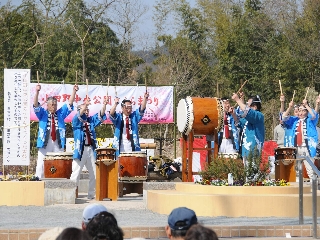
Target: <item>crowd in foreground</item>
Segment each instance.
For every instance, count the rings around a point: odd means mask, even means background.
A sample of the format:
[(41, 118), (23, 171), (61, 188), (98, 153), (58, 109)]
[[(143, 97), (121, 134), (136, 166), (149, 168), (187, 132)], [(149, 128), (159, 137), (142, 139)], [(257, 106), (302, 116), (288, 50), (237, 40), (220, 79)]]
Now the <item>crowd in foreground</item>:
[[(93, 240), (99, 239), (104, 240), (124, 240), (124, 233), (118, 224), (116, 218), (101, 204), (94, 203), (87, 206), (83, 211), (82, 218), (81, 228), (70, 227), (64, 228), (58, 227), (50, 229), (43, 233), (39, 238), (39, 240)], [(168, 239), (179, 240), (218, 240), (217, 234), (212, 230), (198, 223), (197, 217), (194, 211), (185, 207), (179, 207), (174, 209), (173, 209), (168, 218), (168, 222), (165, 227), (165, 231)], [(144, 238), (131, 238), (136, 240)]]

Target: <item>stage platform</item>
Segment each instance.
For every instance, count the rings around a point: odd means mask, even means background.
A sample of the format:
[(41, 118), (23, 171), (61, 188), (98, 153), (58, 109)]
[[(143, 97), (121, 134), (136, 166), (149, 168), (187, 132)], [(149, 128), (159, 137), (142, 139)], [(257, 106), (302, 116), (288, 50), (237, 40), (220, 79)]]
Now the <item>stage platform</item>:
[[(228, 217), (299, 217), (299, 187), (297, 182), (291, 182), (289, 186), (219, 186), (203, 185), (192, 183), (160, 183), (144, 182), (144, 199), (148, 209), (157, 213), (164, 214), (169, 214), (174, 207), (185, 206), (194, 210), (198, 216), (204, 216), (217, 217), (221, 216)], [(303, 210), (304, 216), (312, 216), (312, 200), (311, 185), (303, 183)], [(317, 202), (320, 203), (320, 194), (317, 190)], [(317, 208), (317, 216), (320, 216), (320, 208)]]

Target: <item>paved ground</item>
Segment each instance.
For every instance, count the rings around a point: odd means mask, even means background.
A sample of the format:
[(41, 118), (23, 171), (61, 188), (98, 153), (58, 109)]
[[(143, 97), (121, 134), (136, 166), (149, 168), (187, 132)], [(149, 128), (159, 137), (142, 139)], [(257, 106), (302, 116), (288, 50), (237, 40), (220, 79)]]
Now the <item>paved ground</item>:
[[(80, 227), (83, 209), (89, 204), (97, 201), (94, 200), (87, 200), (86, 195), (79, 193), (80, 198), (76, 200), (76, 204), (60, 204), (49, 206), (40, 207), (34, 206), (0, 206), (0, 229), (50, 228), (59, 226), (64, 227)], [(152, 212), (146, 209), (141, 195), (134, 195), (125, 196), (117, 201), (103, 201), (99, 202), (107, 207), (108, 210), (114, 214), (118, 221), (119, 227), (133, 227), (138, 226), (153, 227), (164, 227), (167, 223), (167, 215), (160, 214)], [(199, 217), (199, 222), (206, 226), (240, 226), (253, 226), (295, 225), (299, 225), (299, 218), (248, 218), (244, 217), (240, 218), (216, 217)], [(304, 220), (304, 224), (312, 224), (312, 218), (307, 216)], [(275, 240), (282, 240), (286, 237), (280, 238), (271, 237), (266, 239)], [(294, 238), (300, 240), (311, 239), (309, 238)], [(240, 240), (240, 238), (233, 238), (234, 239)], [(243, 240), (248, 238), (241, 238)], [(256, 238), (249, 238), (252, 240)]]

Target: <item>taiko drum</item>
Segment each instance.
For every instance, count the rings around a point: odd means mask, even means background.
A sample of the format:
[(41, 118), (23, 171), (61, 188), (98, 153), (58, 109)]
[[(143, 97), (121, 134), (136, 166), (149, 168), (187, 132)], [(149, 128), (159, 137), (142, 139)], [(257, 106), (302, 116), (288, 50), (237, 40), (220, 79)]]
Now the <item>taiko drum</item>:
[(44, 177), (47, 178), (65, 178), (70, 179), (70, 178), (72, 171), (72, 167), (73, 153), (71, 152), (49, 152), (45, 155), (44, 162)]
[(188, 135), (192, 129), (195, 134), (213, 135), (215, 128), (219, 131), (223, 124), (223, 104), (221, 100), (217, 98), (208, 98), (192, 97), (188, 97), (185, 99), (181, 99), (178, 104), (177, 111), (177, 122), (178, 130), (186, 135)]
[(119, 156), (119, 176), (122, 177), (147, 177), (148, 167), (147, 168), (148, 165), (147, 156), (145, 152), (127, 152), (125, 153), (121, 153)]

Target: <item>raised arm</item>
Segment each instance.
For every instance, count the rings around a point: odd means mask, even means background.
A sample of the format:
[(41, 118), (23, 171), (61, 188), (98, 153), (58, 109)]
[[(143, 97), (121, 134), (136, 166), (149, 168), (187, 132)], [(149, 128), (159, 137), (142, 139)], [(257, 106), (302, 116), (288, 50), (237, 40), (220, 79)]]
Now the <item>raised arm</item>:
[(38, 99), (39, 93), (41, 89), (41, 85), (39, 84), (37, 85), (36, 86), (36, 92), (34, 98), (33, 106), (36, 107), (38, 107)]
[(147, 92), (145, 92), (143, 101), (141, 105), (140, 110), (143, 111), (146, 109), (147, 100), (149, 96), (149, 93)]
[(320, 98), (320, 94), (316, 99), (315, 111), (317, 114), (319, 110)]
[(247, 105), (244, 103), (243, 102), (239, 97), (237, 93), (233, 93), (232, 99), (236, 102), (242, 111), (243, 111), (245, 110)]
[(106, 110), (106, 106), (108, 103), (108, 99), (106, 98), (103, 102), (101, 111), (100, 112), (100, 116), (103, 116), (104, 115)]
[(283, 119), (288, 116), (290, 115), (290, 111), (291, 111), (294, 105), (294, 102), (292, 101), (290, 101), (288, 108), (286, 111), (286, 112), (283, 113), (282, 117)]
[(307, 109), (311, 116), (311, 119), (315, 119), (316, 116), (315, 115), (313, 111), (309, 105), (308, 106), (308, 102), (305, 98), (303, 101), (304, 108), (305, 107)]
[(74, 104), (73, 103), (75, 98), (76, 93), (79, 89), (80, 88), (76, 85), (74, 85), (72, 94), (71, 95), (69, 99), (69, 104), (70, 106)]
[(116, 109), (117, 105), (119, 104), (119, 100), (120, 100), (117, 96), (114, 100), (114, 105), (111, 107), (110, 111), (110, 115), (113, 116), (114, 116)]
[(285, 103), (284, 105), (285, 100), (285, 96), (283, 95), (281, 95), (280, 98), (280, 113), (283, 113), (285, 110)]

